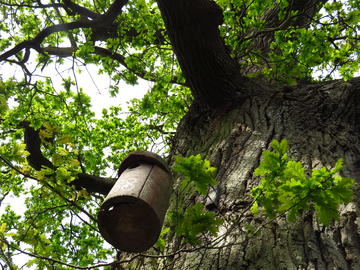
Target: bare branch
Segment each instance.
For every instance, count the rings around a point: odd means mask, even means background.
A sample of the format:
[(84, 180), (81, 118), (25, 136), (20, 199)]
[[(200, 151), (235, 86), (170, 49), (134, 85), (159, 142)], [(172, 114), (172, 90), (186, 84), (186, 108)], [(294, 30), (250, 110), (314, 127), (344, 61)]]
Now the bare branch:
[[(100, 264), (92, 266), (79, 266), (71, 264), (55, 259), (44, 256), (26, 251), (19, 248), (13, 245), (8, 241), (4, 238), (1, 238), (0, 241), (4, 243), (8, 246), (16, 250), (21, 253), (29, 256), (35, 258), (47, 261), (58, 264), (75, 269), (91, 269), (98, 268), (104, 266), (108, 266), (115, 265), (115, 262), (113, 263)], [(121, 262), (116, 262), (116, 264), (119, 264)]]
[(43, 48), (43, 51), (49, 54), (50, 55), (54, 55), (60, 57), (70, 57), (76, 52), (76, 48), (74, 47), (59, 47), (50, 46)]
[(28, 256), (48, 261), (54, 263), (69, 267), (75, 269), (93, 269), (108, 266), (114, 266), (133, 262), (135, 259), (143, 257), (148, 258), (172, 258), (176, 255), (180, 254), (181, 253), (188, 253), (196, 251), (201, 249), (202, 248), (206, 248), (208, 247), (204, 246), (194, 248), (184, 249), (180, 249), (172, 253), (168, 254), (161, 255), (139, 254), (134, 255), (130, 258), (126, 260), (121, 260), (115, 261), (108, 263), (102, 263), (94, 265), (84, 266), (80, 266), (74, 265), (55, 259), (44, 256), (26, 251), (19, 248), (13, 245), (3, 237), (0, 240), (0, 241), (4, 243), (8, 246)]

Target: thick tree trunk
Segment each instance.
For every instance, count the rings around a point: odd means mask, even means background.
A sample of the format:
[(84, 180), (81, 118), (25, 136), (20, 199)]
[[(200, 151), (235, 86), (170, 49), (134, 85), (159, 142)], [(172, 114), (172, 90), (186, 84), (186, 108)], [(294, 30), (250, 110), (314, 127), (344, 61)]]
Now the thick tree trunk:
[(168, 34), (182, 70), (195, 98), (204, 104), (214, 107), (225, 107), (237, 100), (241, 100), (248, 96), (249, 92), (244, 91), (243, 83), (244, 85), (247, 79), (240, 75), (237, 63), (229, 56), (223, 40), (220, 36), (218, 26), (222, 24), (223, 18), (222, 11), (214, 2), (206, 0), (194, 0), (188, 1), (178, 0), (174, 1), (158, 0), (157, 2), (164, 20)]
[[(158, 269), (221, 269), (360, 269), (360, 218), (359, 214), (360, 148), (359, 125), (360, 79), (348, 83), (339, 81), (282, 89), (266, 88), (260, 83), (251, 87), (257, 94), (238, 107), (229, 111), (201, 111), (201, 106), (194, 105), (179, 127), (173, 149), (173, 155), (188, 155), (200, 153), (218, 168), (217, 178), (220, 183), (212, 197), (219, 204), (208, 205), (226, 221), (219, 234), (219, 238), (211, 238), (206, 246), (191, 252), (180, 252), (171, 259), (165, 259), (159, 264)], [(344, 174), (356, 179), (353, 202), (341, 209), (341, 220), (326, 228), (318, 224), (312, 213), (307, 213), (298, 222), (289, 223), (283, 217), (267, 224), (262, 218), (254, 217), (249, 210), (250, 203), (249, 190), (259, 182), (253, 174), (254, 169), (258, 166), (262, 151), (268, 148), (272, 139), (288, 139), (290, 147), (290, 157), (303, 161), (308, 170), (322, 166), (332, 167), (338, 158), (345, 158)], [(246, 230), (248, 224), (260, 229), (255, 236)], [(174, 240), (173, 250), (168, 252), (176, 252), (179, 248)]]

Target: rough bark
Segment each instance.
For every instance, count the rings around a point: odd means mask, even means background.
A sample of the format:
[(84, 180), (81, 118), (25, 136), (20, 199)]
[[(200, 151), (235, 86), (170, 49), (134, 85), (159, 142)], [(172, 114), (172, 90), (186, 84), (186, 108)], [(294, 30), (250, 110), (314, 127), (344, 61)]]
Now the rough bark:
[[(359, 133), (360, 129), (360, 79), (349, 82), (338, 81), (282, 88), (258, 80), (247, 80), (240, 75), (238, 65), (229, 55), (219, 34), (218, 26), (222, 23), (222, 15), (216, 4), (207, 0), (157, 0), (165, 22), (169, 36), (183, 72), (193, 92), (196, 102), (179, 126), (172, 150), (172, 156), (179, 154), (185, 156), (200, 153), (218, 168), (217, 178), (220, 183), (210, 195), (212, 201), (206, 205), (226, 221), (220, 232), (220, 238), (208, 238), (206, 245), (195, 249), (179, 246), (176, 238), (171, 246), (174, 255), (157, 260), (155, 268), (162, 269), (352, 269), (360, 269), (360, 219), (359, 215), (360, 147)], [(341, 219), (327, 228), (320, 226), (311, 212), (305, 214), (298, 222), (288, 223), (283, 217), (267, 224), (263, 218), (255, 218), (249, 211), (250, 202), (249, 191), (259, 181), (252, 173), (258, 165), (262, 151), (268, 148), (272, 139), (288, 139), (290, 146), (290, 156), (303, 161), (308, 170), (322, 166), (331, 167), (339, 157), (345, 158), (344, 175), (355, 178), (354, 201), (341, 209)], [(63, 1), (70, 11), (95, 19), (47, 27), (32, 40), (23, 42), (0, 56), (0, 60), (6, 60), (15, 53), (26, 48), (27, 53), (22, 62), (27, 62), (30, 48), (40, 50), (40, 42), (50, 34), (58, 31), (65, 26), (67, 30), (78, 28), (92, 28), (99, 17), (69, 1)], [(105, 180), (91, 175), (79, 174), (79, 186), (90, 189), (99, 189), (93, 192), (106, 193), (112, 185), (111, 180), (105, 185)], [(99, 36), (110, 31), (114, 19), (126, 1), (115, 1), (113, 7), (100, 18), (107, 18), (107, 24), (99, 24)], [(250, 224), (259, 229), (259, 234), (254, 235), (248, 232), (245, 226)], [(36, 140), (36, 146), (31, 154), (41, 157), (40, 142)], [(318, 3), (318, 0), (293, 2), (299, 5), (303, 3)], [(38, 164), (38, 168), (50, 161), (43, 160)], [(310, 17), (315, 10), (307, 9)], [(69, 50), (61, 50), (65, 57)], [(305, 22), (295, 21), (300, 25)], [(206, 105), (213, 108), (207, 110)]]
[[(164, 260), (159, 264), (158, 269), (222, 269), (360, 269), (360, 208), (359, 195), (360, 169), (359, 165), (360, 155), (359, 124), (360, 80), (349, 82), (335, 81), (287, 88), (263, 87), (267, 84), (253, 84), (256, 94), (240, 106), (229, 111), (206, 111), (195, 105), (179, 126), (172, 154), (187, 155), (200, 153), (211, 161), (218, 169), (217, 178), (220, 183), (212, 197), (218, 200), (217, 208), (212, 207), (226, 221), (220, 232), (220, 238), (209, 238), (208, 244), (192, 252), (180, 252), (171, 259)], [(344, 175), (355, 178), (354, 195), (353, 202), (341, 209), (341, 219), (326, 228), (318, 224), (312, 213), (307, 213), (295, 223), (289, 223), (283, 217), (265, 225), (262, 218), (256, 218), (249, 212), (249, 190), (259, 182), (253, 173), (260, 160), (261, 152), (269, 147), (270, 140), (287, 138), (290, 145), (290, 156), (302, 161), (308, 170), (323, 166), (332, 167), (338, 158), (345, 158)], [(260, 228), (257, 236), (249, 234), (246, 229), (247, 223)], [(172, 253), (182, 248), (176, 245), (175, 239)]]
[(181, 68), (195, 98), (204, 104), (214, 107), (227, 106), (235, 100), (244, 99), (248, 94), (244, 89), (242, 85), (245, 79), (240, 76), (239, 69), (235, 61), (229, 55), (222, 39), (219, 34), (218, 26), (222, 23), (222, 11), (214, 2), (206, 0), (200, 0), (186, 1), (178, 0), (174, 1), (158, 0), (157, 2), (166, 25), (167, 31)]
[[(360, 81), (344, 82), (338, 81), (280, 88), (260, 80), (246, 81), (237, 75), (238, 69), (230, 58), (220, 41), (217, 27), (220, 22), (211, 2), (206, 0), (186, 1), (169, 1), (157, 0), (175, 52), (185, 76), (191, 87), (197, 102), (183, 120), (178, 129), (172, 153), (187, 156), (200, 153), (218, 168), (217, 180), (221, 183), (210, 196), (213, 202), (207, 204), (208, 208), (218, 212), (225, 222), (221, 229), (219, 238), (209, 237), (207, 243), (202, 247), (193, 249), (180, 245), (177, 239), (173, 240), (172, 251), (173, 257), (161, 260), (158, 269), (168, 268), (173, 269), (360, 269), (360, 259), (359, 176), (360, 145), (359, 136), (360, 127), (359, 122)], [(249, 192), (260, 180), (252, 174), (259, 163), (262, 151), (268, 148), (271, 140), (286, 138), (290, 144), (290, 156), (303, 162), (309, 172), (314, 168), (325, 166), (332, 167), (338, 158), (345, 158), (344, 175), (355, 178), (354, 201), (341, 209), (341, 219), (326, 228), (317, 223), (312, 212), (307, 213), (295, 223), (288, 223), (284, 217), (268, 223), (262, 218), (254, 217), (249, 210), (250, 204)], [(299, 9), (305, 7), (321, 1), (302, 1), (293, 7)], [(246, 229), (249, 224), (258, 229), (258, 234), (252, 234)], [(230, 99), (235, 100), (230, 107), (221, 106)], [(303, 25), (307, 23), (298, 18), (293, 24)], [(206, 111), (204, 104), (210, 105), (212, 110)], [(309, 12), (313, 14), (315, 9), (302, 9)], [(238, 100), (237, 93), (243, 94)]]

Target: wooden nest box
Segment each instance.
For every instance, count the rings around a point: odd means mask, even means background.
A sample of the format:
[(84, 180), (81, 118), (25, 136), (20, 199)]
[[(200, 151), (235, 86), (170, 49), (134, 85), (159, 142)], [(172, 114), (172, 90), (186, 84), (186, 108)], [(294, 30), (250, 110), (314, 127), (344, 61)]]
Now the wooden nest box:
[(169, 204), (169, 200), (172, 188), (172, 179), (170, 170), (167, 165), (161, 157), (151, 152), (143, 151), (136, 151), (129, 154), (121, 164), (119, 171), (119, 178), (105, 199), (100, 209), (98, 216), (98, 223), (100, 231), (105, 240), (120, 250), (128, 252), (141, 252), (150, 248), (156, 241), (160, 234), (165, 214)]

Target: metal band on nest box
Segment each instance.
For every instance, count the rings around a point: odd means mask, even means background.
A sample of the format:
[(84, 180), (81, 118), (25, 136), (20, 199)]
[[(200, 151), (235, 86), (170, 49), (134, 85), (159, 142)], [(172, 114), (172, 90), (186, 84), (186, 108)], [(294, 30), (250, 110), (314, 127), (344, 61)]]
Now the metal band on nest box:
[(147, 250), (155, 243), (159, 236), (164, 218), (166, 212), (169, 204), (169, 200), (172, 188), (172, 179), (170, 170), (164, 160), (159, 156), (151, 152), (143, 151), (136, 151), (129, 154), (120, 165), (119, 172), (119, 178), (105, 199), (100, 209), (98, 216), (98, 225), (101, 233), (105, 240), (120, 250), (130, 252), (141, 252)]

